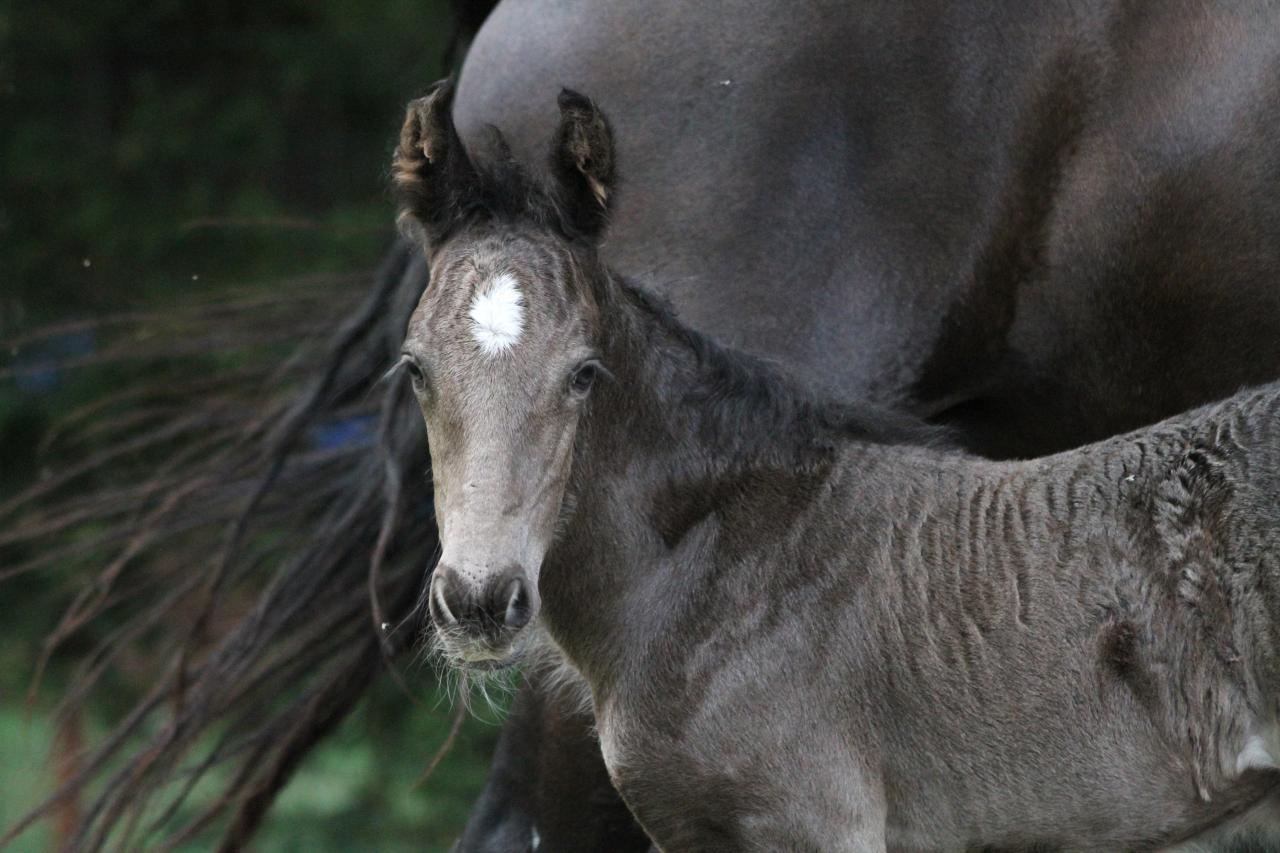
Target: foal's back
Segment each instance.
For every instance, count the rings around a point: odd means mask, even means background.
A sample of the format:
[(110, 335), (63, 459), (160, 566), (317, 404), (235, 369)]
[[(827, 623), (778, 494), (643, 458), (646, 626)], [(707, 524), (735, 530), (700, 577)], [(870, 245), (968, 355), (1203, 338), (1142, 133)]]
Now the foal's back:
[[(1270, 769), (1280, 763), (1274, 710), (1280, 685), (1273, 652), (1280, 606), (1280, 386), (1271, 386), (1141, 432), (1036, 462), (1001, 464), (906, 455), (898, 464), (886, 458), (867, 481), (851, 485), (853, 519), (882, 490), (884, 536), (849, 569), (867, 573), (856, 634), (869, 631), (880, 650), (868, 697), (879, 711), (865, 722), (880, 737), (887, 804), (902, 832), (932, 835), (938, 845), (957, 838), (1000, 844), (1038, 843), (1101, 850), (1177, 840), (1248, 804), (1277, 783)], [(854, 480), (866, 477), (866, 461), (846, 469)]]
[[(1280, 386), (1271, 386), (1144, 431), (1034, 462), (994, 463), (924, 449), (849, 446), (819, 490), (790, 503), (788, 533), (751, 553), (723, 556), (717, 602), (698, 607), (736, 616), (711, 642), (683, 645), (684, 665), (660, 690), (681, 713), (654, 726), (651, 747), (633, 756), (637, 780), (678, 777), (668, 807), (675, 837), (691, 791), (724, 793), (735, 845), (802, 839), (823, 849), (846, 849), (852, 833), (873, 846), (876, 815), (886, 823), (888, 849), (964, 849), (966, 845), (1081, 850), (1149, 849), (1182, 841), (1253, 805), (1276, 786), (1280, 752), (1273, 710), (1280, 695), (1274, 655), (1280, 600)], [(719, 511), (727, 523), (760, 530), (771, 526), (751, 514), (768, 510), (748, 497)], [(768, 737), (742, 738), (743, 731), (769, 732)]]

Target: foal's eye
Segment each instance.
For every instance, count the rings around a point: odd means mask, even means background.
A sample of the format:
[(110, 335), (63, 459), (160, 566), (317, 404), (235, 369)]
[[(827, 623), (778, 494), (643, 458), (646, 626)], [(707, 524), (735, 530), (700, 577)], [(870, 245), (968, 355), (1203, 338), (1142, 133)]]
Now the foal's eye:
[(415, 388), (420, 389), (424, 386), (425, 376), (422, 370), (415, 360), (407, 355), (403, 357), (402, 362), (407, 373), (408, 373)]
[(599, 365), (594, 362), (586, 362), (575, 369), (570, 377), (569, 387), (571, 392), (578, 396), (584, 396), (590, 391), (599, 371)]

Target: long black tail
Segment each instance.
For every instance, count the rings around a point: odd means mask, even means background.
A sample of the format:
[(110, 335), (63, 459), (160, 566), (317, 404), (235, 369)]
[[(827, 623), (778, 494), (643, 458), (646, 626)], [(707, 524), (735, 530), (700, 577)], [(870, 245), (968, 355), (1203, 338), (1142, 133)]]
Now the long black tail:
[(455, 23), (455, 27), (443, 52), (441, 76), (447, 76), (455, 70), (455, 65), (460, 58), (464, 47), (476, 34), (499, 0), (451, 0)]
[[(154, 684), (106, 740), (86, 755), (53, 796), (9, 832), (11, 836), (71, 798), (91, 797), (68, 841), (76, 851), (128, 845), (135, 832), (171, 843), (221, 829), (224, 849), (242, 846), (303, 756), (344, 718), (387, 664), (414, 644), (420, 630), (418, 595), (437, 549), (421, 417), (403, 382), (378, 383), (397, 355), (407, 318), (426, 282), (426, 266), (417, 250), (402, 242), (391, 249), (364, 301), (352, 309), (350, 280), (310, 281), (295, 292), (221, 308), (221, 318), (204, 309), (131, 319), (124, 326), (150, 329), (150, 336), (122, 336), (217, 351), (220, 341), (261, 330), (264, 342), (283, 337), (294, 349), (282, 362), (277, 345), (235, 371), (175, 389), (175, 378), (110, 396), (76, 416), (89, 442), (103, 449), (0, 506), (0, 579), (14, 579), (55, 565), (81, 583), (73, 602), (45, 644), (45, 659), (87, 634), (97, 636), (57, 714), (72, 715), (123, 655), (142, 653), (156, 659)], [(174, 825), (180, 804), (212, 767), (231, 768), (211, 804), (184, 826)], [(324, 325), (337, 329), (325, 343), (316, 333)], [(93, 479), (100, 471), (110, 472), (110, 486)]]

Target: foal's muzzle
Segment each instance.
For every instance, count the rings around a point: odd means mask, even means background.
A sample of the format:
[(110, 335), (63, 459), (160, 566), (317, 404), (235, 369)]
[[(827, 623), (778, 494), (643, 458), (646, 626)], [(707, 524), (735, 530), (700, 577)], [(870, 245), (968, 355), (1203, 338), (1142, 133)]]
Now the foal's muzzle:
[(434, 570), (429, 597), (429, 610), (433, 621), (450, 652), (466, 664), (490, 664), (503, 661), (509, 657), (511, 646), (518, 632), (529, 623), (536, 611), (536, 593), (527, 579), (527, 573), (516, 565), (492, 577), (477, 583), (453, 567), (441, 564)]

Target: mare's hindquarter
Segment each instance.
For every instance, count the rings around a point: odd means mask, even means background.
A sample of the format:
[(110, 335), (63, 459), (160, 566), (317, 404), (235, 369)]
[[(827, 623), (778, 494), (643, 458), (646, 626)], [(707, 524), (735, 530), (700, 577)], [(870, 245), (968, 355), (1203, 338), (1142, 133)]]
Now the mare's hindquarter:
[(673, 613), (668, 635), (643, 651), (657, 666), (600, 710), (606, 757), (630, 804), (664, 849), (909, 849), (1024, 848), (1103, 850), (1152, 848), (1190, 837), (1249, 806), (1274, 785), (1276, 672), (1277, 546), (1280, 542), (1280, 387), (1271, 387), (1118, 439), (1030, 463), (994, 463), (919, 449), (854, 445), (842, 450), (821, 477), (795, 477), (795, 495), (781, 487), (743, 495), (721, 506), (687, 611)]

